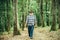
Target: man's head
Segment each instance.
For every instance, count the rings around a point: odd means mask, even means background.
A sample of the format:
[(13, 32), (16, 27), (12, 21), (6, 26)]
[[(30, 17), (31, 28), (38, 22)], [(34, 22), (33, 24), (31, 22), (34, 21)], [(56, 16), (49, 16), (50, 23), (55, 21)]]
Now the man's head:
[(33, 15), (33, 11), (32, 10), (28, 12), (30, 13), (28, 14)]

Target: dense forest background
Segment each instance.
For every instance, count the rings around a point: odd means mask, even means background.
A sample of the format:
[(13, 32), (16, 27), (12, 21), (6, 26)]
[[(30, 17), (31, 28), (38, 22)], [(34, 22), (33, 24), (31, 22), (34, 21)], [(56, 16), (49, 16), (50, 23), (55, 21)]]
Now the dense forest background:
[[(60, 32), (60, 0), (0, 0), (0, 38), (1, 40), (4, 40), (4, 35), (6, 35), (6, 34), (9, 35), (9, 34), (12, 34), (14, 37), (15, 35), (21, 35), (21, 34), (24, 34), (22, 33), (24, 31), (25, 28), (28, 28), (26, 27), (26, 24), (25, 24), (26, 22), (25, 21), (26, 21), (26, 17), (29, 13), (30, 10), (33, 10), (35, 16), (36, 15), (36, 18), (37, 18), (37, 24), (35, 25), (35, 28), (39, 28), (39, 29), (37, 29), (38, 31), (40, 29), (42, 30), (43, 27), (44, 29), (47, 28), (49, 30), (49, 32), (53, 31), (53, 33), (57, 31)], [(60, 40), (59, 37), (60, 37), (60, 34), (58, 33), (59, 35), (58, 39), (55, 40)], [(1, 36), (3, 36), (2, 38)], [(38, 38), (37, 40), (39, 40)], [(21, 31), (22, 31), (22, 32)], [(53, 40), (53, 39), (52, 40)]]

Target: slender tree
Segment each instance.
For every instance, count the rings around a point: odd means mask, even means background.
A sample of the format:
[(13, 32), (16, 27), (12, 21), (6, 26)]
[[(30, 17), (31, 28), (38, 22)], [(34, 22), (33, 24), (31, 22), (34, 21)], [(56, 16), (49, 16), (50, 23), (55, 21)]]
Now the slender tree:
[(52, 9), (51, 7), (52, 13), (52, 18), (53, 16), (52, 21), (52, 25), (51, 30), (55, 31), (56, 29), (56, 0), (51, 0), (52, 2)]
[(44, 1), (46, 2), (46, 22), (48, 27), (49, 25), (49, 17), (48, 8), (47, 10), (48, 6), (47, 7), (48, 3), (48, 0)]
[(4, 23), (5, 25), (4, 21), (6, 20), (4, 20), (5, 16), (5, 12), (4, 14), (5, 10), (4, 12), (5, 8), (5, 2), (2, 0), (0, 0), (0, 32), (4, 32), (4, 27), (5, 27)]
[(57, 4), (58, 12), (58, 18), (59, 28), (60, 30), (60, 0), (56, 0)]
[(10, 17), (9, 12), (10, 6), (9, 8), (10, 4), (10, 0), (7, 0), (6, 5), (7, 3), (7, 30), (9, 33), (10, 27)]
[(40, 0), (36, 0), (38, 4), (38, 10), (37, 8), (38, 13), (36, 13), (37, 19), (37, 25), (40, 26), (41, 26), (41, 22), (40, 17), (41, 17), (40, 12)]
[(40, 8), (41, 20), (41, 24), (43, 28), (45, 26), (44, 22), (43, 11), (43, 0), (40, 0)]
[(24, 27), (25, 21), (24, 17), (25, 19), (24, 8), (24, 0), (22, 0), (22, 9), (21, 9), (23, 14), (22, 15), (22, 29), (24, 32)]

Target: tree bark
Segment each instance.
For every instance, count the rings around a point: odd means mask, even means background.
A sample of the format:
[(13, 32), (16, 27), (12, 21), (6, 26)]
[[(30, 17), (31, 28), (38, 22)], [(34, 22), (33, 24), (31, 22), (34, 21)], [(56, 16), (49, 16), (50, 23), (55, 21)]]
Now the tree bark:
[(44, 19), (43, 14), (44, 16), (43, 11), (43, 0), (40, 0), (40, 5), (41, 13), (40, 11), (41, 15), (41, 24), (43, 28), (45, 26), (44, 21)]
[(24, 16), (25, 18), (24, 9), (24, 0), (22, 0), (22, 9), (21, 9), (23, 14), (22, 15), (22, 29), (24, 32), (24, 28), (25, 23), (24, 19), (25, 21)]
[(10, 0), (7, 0), (7, 29), (8, 33), (10, 29), (10, 17), (9, 12)]
[(57, 4), (58, 14), (58, 18), (59, 28), (60, 30), (60, 0), (57, 0)]
[(48, 0), (44, 1), (46, 2), (46, 21), (48, 27), (49, 25), (49, 13), (47, 12), (48, 10), (47, 11)]
[(52, 14), (53, 18), (52, 21), (52, 25), (51, 30), (55, 31), (56, 29), (56, 0), (52, 0), (52, 7), (51, 11), (52, 9)]
[(36, 13), (37, 21), (37, 25), (40, 26), (41, 26), (41, 21), (40, 17), (41, 19), (40, 10), (40, 0), (37, 0), (38, 6), (38, 10), (37, 8), (38, 13)]
[(14, 31), (13, 35), (17, 35), (20, 34), (20, 33), (17, 27), (19, 26), (16, 24), (18, 24), (17, 19), (18, 10), (17, 12), (18, 8), (17, 9), (18, 0), (13, 0), (13, 7), (14, 19)]

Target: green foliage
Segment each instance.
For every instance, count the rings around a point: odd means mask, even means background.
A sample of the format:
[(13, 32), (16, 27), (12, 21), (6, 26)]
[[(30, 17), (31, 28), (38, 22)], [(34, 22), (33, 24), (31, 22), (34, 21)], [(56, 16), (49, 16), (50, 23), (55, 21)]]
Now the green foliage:
[(8, 26), (7, 28), (7, 18), (8, 20), (7, 13), (7, 9), (8, 9), (9, 13), (8, 11), (8, 13), (10, 21), (10, 26), (14, 25), (13, 24), (13, 16), (12, 9), (12, 5), (11, 0), (8, 7), (8, 8), (7, 7), (7, 1), (5, 0), (6, 1), (2, 1), (0, 0), (0, 5), (1, 3), (0, 10), (0, 20), (1, 18), (0, 23), (0, 32), (2, 31), (6, 31), (5, 30), (7, 31)]
[[(36, 15), (37, 21), (37, 25), (40, 26), (41, 24), (41, 14), (40, 16), (41, 12), (40, 6), (41, 8), (40, 3), (40, 1), (38, 0), (18, 0), (18, 5), (17, 3), (18, 7), (18, 17), (19, 25), (23, 23), (21, 22), (22, 20), (21, 19), (23, 18), (21, 18), (24, 13), (25, 20), (24, 18), (24, 22), (26, 20), (26, 16), (27, 16), (30, 10), (33, 10), (35, 15)], [(12, 0), (10, 0), (10, 2), (8, 4), (9, 4), (8, 8), (7, 9), (7, 5), (7, 0), (0, 0), (0, 32), (3, 31), (7, 31), (7, 24), (8, 24), (7, 20), (8, 22), (7, 18), (8, 20), (7, 14), (9, 15), (9, 21), (10, 19), (9, 23), (10, 21), (9, 25), (10, 23), (10, 27), (11, 29), (14, 25), (14, 20), (13, 16), (14, 18), (13, 9)], [(47, 5), (46, 4), (46, 0), (43, 0), (43, 12), (44, 22), (47, 26), (47, 21), (49, 21), (50, 26), (52, 23), (53, 16), (51, 12), (51, 0), (48, 0)], [(58, 9), (56, 10), (57, 12), (56, 13), (56, 17), (58, 17)], [(8, 9), (9, 12), (7, 13), (7, 10)], [(57, 20), (57, 19), (56, 18), (56, 20)]]

